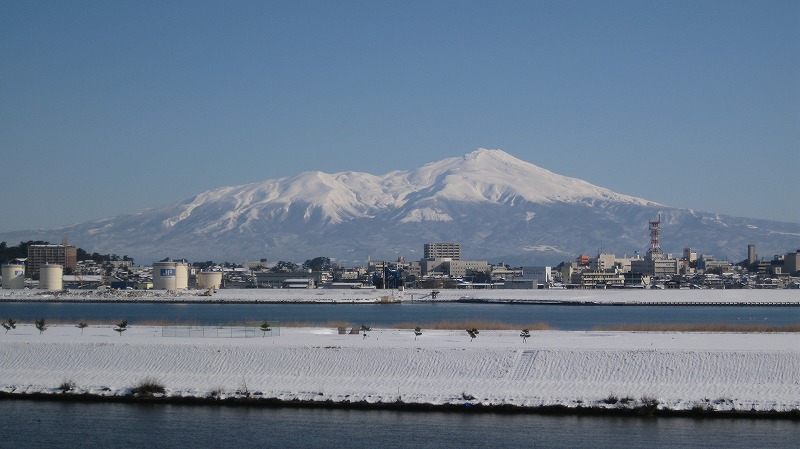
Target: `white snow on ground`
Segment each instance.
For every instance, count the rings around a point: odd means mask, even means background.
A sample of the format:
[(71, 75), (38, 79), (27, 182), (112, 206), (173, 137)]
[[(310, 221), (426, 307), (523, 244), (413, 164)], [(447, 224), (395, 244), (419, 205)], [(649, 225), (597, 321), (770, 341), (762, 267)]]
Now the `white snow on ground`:
[[(192, 290), (174, 292), (162, 291), (111, 291), (73, 290), (58, 292), (35, 290), (0, 290), (0, 301), (22, 300), (27, 301), (82, 300), (90, 301), (139, 300), (173, 302), (280, 302), (349, 303), (389, 301), (432, 301), (431, 290), (422, 290), (326, 289), (222, 289), (209, 296), (203, 296), (204, 291)], [(769, 304), (783, 304), (800, 305), (800, 290), (794, 289), (772, 290), (747, 289), (739, 290), (649, 290), (633, 289), (611, 290), (518, 290), (512, 289), (468, 290), (439, 290), (436, 301), (447, 301), (468, 300), (505, 302), (613, 304), (750, 304), (756, 305)]]
[(6, 334), (0, 334), (0, 392), (58, 392), (57, 387), (67, 379), (75, 382), (78, 391), (107, 395), (125, 395), (138, 381), (151, 376), (165, 385), (168, 395), (204, 397), (216, 392), (222, 398), (246, 390), (259, 397), (308, 400), (394, 402), (399, 399), (407, 403), (453, 404), (473, 403), (530, 406), (546, 405), (623, 407), (602, 402), (612, 396), (641, 405), (643, 397), (658, 400), (659, 407), (682, 410), (697, 407), (718, 410), (788, 411), (800, 408), (800, 335), (789, 333), (682, 333), (534, 331), (525, 343), (516, 331), (482, 331), (473, 342), (464, 331), (425, 330), (416, 341), (411, 330), (377, 329), (362, 335), (341, 335), (333, 328), (281, 328), (276, 336), (248, 338), (195, 338), (162, 336), (162, 327), (133, 326), (120, 337), (110, 326), (91, 326), (82, 331), (73, 326), (52, 326), (41, 335), (32, 325), (21, 325)]

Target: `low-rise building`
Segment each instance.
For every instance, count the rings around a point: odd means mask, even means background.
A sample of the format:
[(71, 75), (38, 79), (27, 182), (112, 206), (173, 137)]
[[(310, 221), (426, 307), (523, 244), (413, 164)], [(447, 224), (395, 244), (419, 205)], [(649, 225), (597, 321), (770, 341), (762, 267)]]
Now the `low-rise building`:
[(583, 271), (581, 274), (581, 286), (584, 288), (620, 288), (624, 287), (625, 281), (623, 273), (592, 271)]
[(282, 272), (278, 273), (272, 272), (255, 272), (254, 275), (258, 288), (318, 288), (323, 282), (323, 273), (319, 272)]

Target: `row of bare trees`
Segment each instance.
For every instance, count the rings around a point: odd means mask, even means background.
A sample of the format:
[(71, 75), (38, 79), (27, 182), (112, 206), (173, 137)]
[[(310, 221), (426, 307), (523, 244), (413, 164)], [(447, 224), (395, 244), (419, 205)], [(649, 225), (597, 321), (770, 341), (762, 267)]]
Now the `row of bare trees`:
[[(43, 318), (35, 320), (35, 327), (42, 335), (48, 328), (45, 319)], [(16, 329), (17, 320), (9, 319), (1, 325), (5, 330), (6, 335), (11, 330)], [(128, 323), (126, 319), (119, 323), (115, 324), (114, 331), (118, 332), (121, 336), (123, 331), (127, 330)], [(81, 335), (83, 335), (83, 330), (89, 325), (85, 322), (80, 322), (75, 326), (81, 329)]]

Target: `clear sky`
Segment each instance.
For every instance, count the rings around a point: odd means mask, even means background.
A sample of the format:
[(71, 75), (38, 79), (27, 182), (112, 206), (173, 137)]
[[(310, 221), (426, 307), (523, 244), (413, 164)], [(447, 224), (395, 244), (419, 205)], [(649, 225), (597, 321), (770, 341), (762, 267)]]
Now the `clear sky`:
[(800, 1), (408, 1), (46, 1), (0, 0), (0, 163), (4, 190), (0, 198), (0, 231), (54, 227), (168, 204), (210, 189), (293, 175), (303, 171), (361, 171), (380, 174), (464, 154), (478, 147), (502, 149), (525, 161), (620, 192), (675, 206), (740, 216), (800, 222)]

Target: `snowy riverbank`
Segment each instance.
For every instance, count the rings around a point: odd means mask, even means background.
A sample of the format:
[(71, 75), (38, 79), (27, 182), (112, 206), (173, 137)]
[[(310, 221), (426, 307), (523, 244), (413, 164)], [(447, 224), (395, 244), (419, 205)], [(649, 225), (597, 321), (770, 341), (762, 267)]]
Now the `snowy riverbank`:
[(263, 339), (259, 330), (254, 338), (194, 337), (166, 337), (178, 328), (133, 326), (120, 337), (110, 326), (91, 326), (82, 331), (73, 326), (53, 326), (40, 335), (32, 325), (22, 325), (0, 337), (0, 392), (23, 394), (60, 394), (59, 386), (68, 381), (75, 383), (74, 393), (124, 397), (143, 379), (152, 378), (164, 385), (168, 398), (242, 397), (340, 403), (463, 405), (472, 404), (536, 407), (554, 406), (617, 409), (657, 404), (658, 409), (691, 410), (786, 412), (800, 409), (800, 334), (569, 332), (535, 330), (525, 343), (516, 331), (482, 331), (473, 342), (464, 331), (425, 330), (416, 340), (411, 330), (377, 329), (362, 335), (343, 335), (329, 328), (282, 328)]
[(0, 301), (47, 302), (156, 302), (179, 303), (352, 303), (409, 302), (449, 302), (458, 301), (471, 302), (572, 304), (623, 305), (715, 305), (800, 306), (800, 290), (644, 290), (634, 289), (612, 290), (518, 290), (508, 289), (486, 290), (440, 290), (434, 300), (430, 290), (423, 290), (321, 289), (222, 289), (209, 296), (204, 295), (205, 291), (191, 290), (184, 291), (88, 290), (67, 290), (58, 292), (35, 290), (0, 290)]

